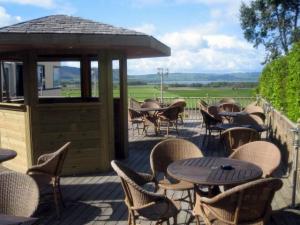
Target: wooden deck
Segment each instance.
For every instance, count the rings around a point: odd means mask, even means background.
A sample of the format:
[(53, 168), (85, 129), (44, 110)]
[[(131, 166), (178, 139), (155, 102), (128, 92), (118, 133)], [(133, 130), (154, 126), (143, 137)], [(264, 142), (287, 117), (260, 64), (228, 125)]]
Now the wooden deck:
[[(123, 201), (124, 195), (118, 177), (112, 172), (107, 173), (82, 176), (66, 177), (62, 179), (62, 186), (66, 204), (68, 206), (63, 211), (60, 221), (56, 217), (54, 208), (52, 204), (41, 206), (37, 215), (40, 219), (38, 224), (49, 225), (80, 225), (84, 224), (89, 225), (110, 225), (114, 224), (119, 225), (127, 224), (127, 210)], [(280, 170), (277, 175), (283, 177), (284, 186), (276, 195), (272, 204), (274, 211), (270, 224), (279, 225), (279, 224), (288, 225), (293, 225), (300, 224), (300, 210), (292, 210), (288, 208), (291, 201), (291, 178), (284, 178)], [(166, 137), (162, 136), (158, 137), (152, 136), (153, 132), (149, 131), (149, 136), (145, 137), (136, 133), (133, 137), (130, 129), (130, 157), (125, 162), (131, 167), (138, 171), (149, 172), (149, 154), (154, 145)], [(199, 121), (186, 121), (183, 127), (180, 127), (180, 137), (188, 139), (197, 144), (206, 156), (225, 156), (224, 151), (217, 139), (211, 140), (207, 146), (202, 146), (203, 134), (203, 128), (201, 128)], [(180, 224), (185, 224), (190, 215), (183, 211), (179, 214), (178, 219)], [(169, 197), (177, 197), (182, 193), (169, 193)], [(140, 220), (140, 224), (152, 224), (149, 222)], [(169, 136), (174, 136), (175, 132), (171, 132)], [(181, 207), (186, 208), (187, 204)]]

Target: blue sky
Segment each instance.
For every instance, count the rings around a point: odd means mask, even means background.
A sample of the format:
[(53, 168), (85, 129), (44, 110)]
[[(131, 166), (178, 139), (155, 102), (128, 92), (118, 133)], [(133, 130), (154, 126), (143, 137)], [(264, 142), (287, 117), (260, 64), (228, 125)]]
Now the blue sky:
[(88, 0), (0, 0), (0, 26), (3, 26), (44, 16), (55, 14), (66, 14), (91, 19), (97, 21), (140, 31), (152, 35), (164, 43), (171, 47), (172, 53), (171, 57), (129, 60), (128, 65), (129, 74), (137, 74), (156, 73), (158, 67), (169, 68), (169, 72), (214, 72), (218, 73), (227, 72), (237, 72), (260, 71), (262, 67), (261, 63), (264, 57), (264, 53), (263, 49), (254, 49), (251, 44), (244, 40), (238, 17), (241, 0)]

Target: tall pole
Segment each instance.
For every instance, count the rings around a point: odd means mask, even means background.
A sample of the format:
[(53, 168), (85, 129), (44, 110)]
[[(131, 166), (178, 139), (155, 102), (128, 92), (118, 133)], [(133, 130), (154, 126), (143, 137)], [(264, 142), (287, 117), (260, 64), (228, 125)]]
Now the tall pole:
[(162, 104), (163, 102), (163, 88), (164, 76), (167, 76), (169, 72), (168, 69), (169, 68), (157, 68), (158, 73), (157, 71), (157, 73), (160, 77), (160, 100)]

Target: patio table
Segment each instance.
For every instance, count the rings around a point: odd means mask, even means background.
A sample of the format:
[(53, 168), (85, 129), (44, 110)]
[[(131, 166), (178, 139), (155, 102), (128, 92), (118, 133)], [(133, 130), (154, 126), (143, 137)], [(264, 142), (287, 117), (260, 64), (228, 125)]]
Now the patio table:
[(0, 148), (0, 163), (1, 163), (8, 160), (15, 158), (17, 156), (17, 152), (13, 150)]
[(231, 112), (224, 111), (217, 113), (221, 116), (228, 117), (236, 117), (242, 115), (248, 115), (248, 113), (243, 111), (237, 112)]
[(26, 217), (14, 216), (10, 215), (0, 214), (0, 225), (20, 225), (24, 223), (28, 224), (32, 224), (38, 219), (36, 218)]
[(168, 174), (172, 177), (178, 180), (181, 180), (195, 184), (211, 186), (220, 185), (236, 185), (248, 182), (257, 179), (261, 177), (263, 173), (261, 168), (252, 163), (240, 160), (233, 159), (220, 157), (203, 157), (199, 158), (194, 158), (176, 161), (170, 164), (167, 169)]

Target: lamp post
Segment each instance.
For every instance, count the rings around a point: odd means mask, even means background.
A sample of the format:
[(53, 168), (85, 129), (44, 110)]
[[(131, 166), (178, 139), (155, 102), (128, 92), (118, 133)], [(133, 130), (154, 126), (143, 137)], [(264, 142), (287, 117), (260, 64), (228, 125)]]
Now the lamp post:
[(160, 94), (161, 96), (160, 95), (161, 100), (160, 100), (162, 104), (163, 102), (163, 83), (164, 77), (168, 75), (169, 71), (168, 68), (157, 68), (157, 73), (160, 77), (161, 82), (160, 87), (161, 85), (160, 90), (161, 93)]
[(298, 173), (298, 169), (299, 165), (298, 166), (299, 161), (299, 157), (300, 137), (300, 118), (297, 122), (297, 127), (290, 130), (293, 132), (293, 140), (294, 152), (293, 174), (293, 183), (292, 198), (292, 202), (291, 207), (294, 208), (296, 207), (296, 197)]

